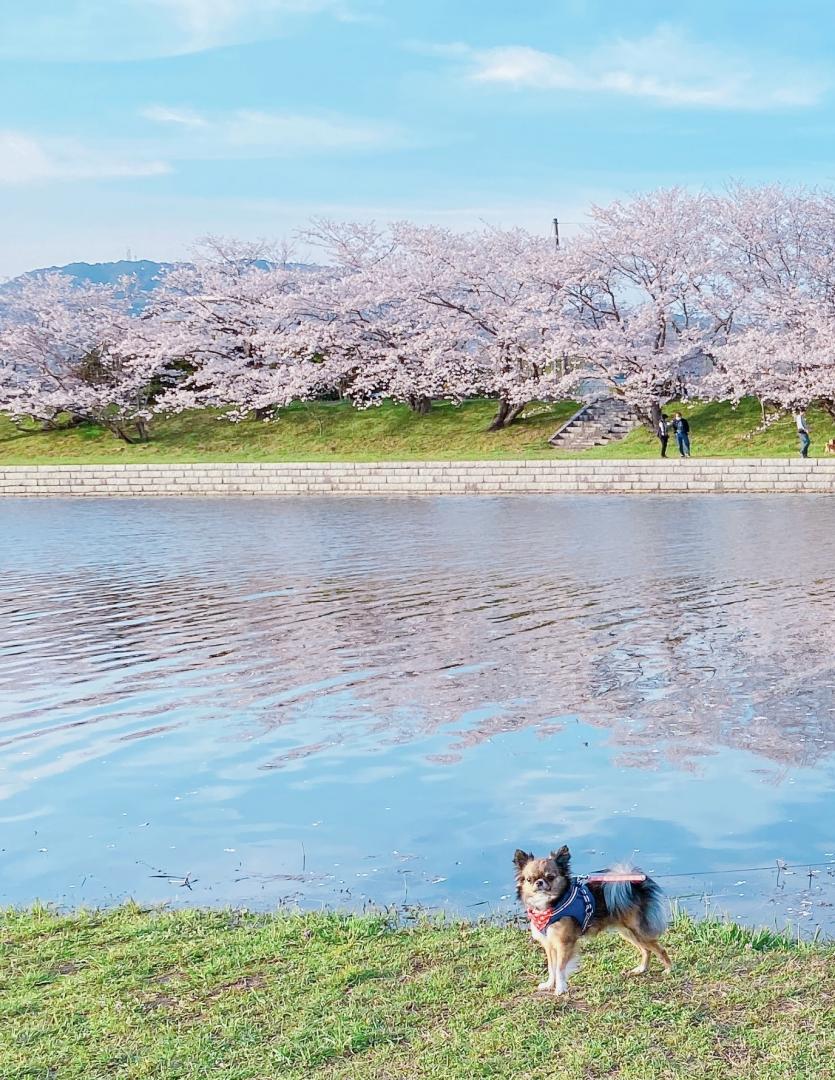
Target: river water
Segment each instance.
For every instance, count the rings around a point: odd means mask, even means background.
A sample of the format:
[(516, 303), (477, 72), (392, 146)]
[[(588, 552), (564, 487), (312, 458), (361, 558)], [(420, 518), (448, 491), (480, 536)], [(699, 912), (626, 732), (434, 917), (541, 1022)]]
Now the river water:
[(48, 900), (64, 905), (111, 903), (124, 899), (268, 907), (284, 901), (306, 905), (425, 904), (477, 916), (512, 908), (512, 850), (570, 844), (578, 873), (627, 857), (653, 873), (683, 906), (764, 924), (835, 932), (835, 500), (813, 497), (519, 497), (498, 498), (211, 500), (4, 500), (0, 511), (0, 904)]

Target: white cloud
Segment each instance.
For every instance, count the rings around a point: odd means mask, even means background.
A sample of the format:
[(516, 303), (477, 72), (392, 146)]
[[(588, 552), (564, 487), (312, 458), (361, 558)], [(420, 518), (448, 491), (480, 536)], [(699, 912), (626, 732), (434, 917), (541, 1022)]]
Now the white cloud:
[(16, 130), (0, 130), (0, 185), (19, 185), (48, 181), (72, 181), (86, 179), (105, 179), (156, 176), (169, 172), (171, 168), (162, 160), (130, 160), (104, 153), (69, 139), (41, 139)]
[(242, 44), (287, 34), (302, 19), (323, 14), (346, 22), (361, 19), (367, 6), (376, 4), (377, 0), (41, 0), (28, 4), (0, 1), (0, 56), (46, 60), (131, 60), (187, 54), (225, 45)]
[(662, 26), (643, 38), (620, 39), (593, 49), (581, 56), (561, 55), (523, 46), (501, 46), (492, 48), (444, 47), (442, 55), (465, 58), (468, 78), (473, 82), (544, 91), (618, 95), (639, 98), (667, 107), (693, 107), (752, 110), (815, 105), (822, 97), (829, 82), (822, 76), (778, 59), (753, 59), (690, 40), (675, 28)]
[(261, 33), (279, 30), (291, 17), (317, 14), (328, 12), (338, 17), (348, 17), (348, 8), (342, 0), (134, 0), (138, 8), (156, 9), (169, 18), (185, 35), (185, 48), (189, 51), (197, 51), (230, 42), (230, 37), (237, 38), (242, 35), (251, 40)]
[(158, 124), (178, 129), (177, 142), (166, 148), (166, 155), (188, 158), (215, 158), (265, 156), (276, 157), (337, 151), (368, 150), (406, 145), (404, 137), (395, 126), (370, 121), (358, 120), (334, 114), (304, 114), (285, 111), (267, 111), (243, 109), (216, 113), (202, 113), (190, 108), (153, 105), (142, 110), (141, 115)]
[(394, 148), (409, 145), (400, 130), (392, 126), (330, 114), (322, 115), (242, 110), (205, 114), (189, 107), (171, 107), (157, 104), (143, 109), (141, 115), (155, 126), (151, 138), (84, 141), (74, 138), (35, 134), (13, 129), (0, 129), (0, 186), (158, 176), (172, 172), (171, 162), (275, 158)]
[(147, 119), (160, 123), (178, 125), (185, 128), (198, 129), (206, 128), (208, 124), (207, 120), (196, 111), (187, 107), (174, 108), (160, 105), (153, 105), (141, 110), (140, 115)]

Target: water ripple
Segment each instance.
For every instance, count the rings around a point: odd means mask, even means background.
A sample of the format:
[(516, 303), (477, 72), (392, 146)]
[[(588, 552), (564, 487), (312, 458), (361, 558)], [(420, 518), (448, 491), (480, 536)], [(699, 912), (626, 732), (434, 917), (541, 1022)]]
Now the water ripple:
[[(729, 857), (751, 866), (755, 855), (816, 857), (835, 847), (823, 824), (831, 812), (835, 723), (833, 503), (823, 497), (746, 498), (552, 498), (123, 502), (5, 501), (0, 530), (0, 807), (13, 823), (0, 855), (0, 899), (111, 899), (128, 891), (154, 899), (165, 886), (149, 880), (142, 865), (182, 857), (203, 882), (202, 901), (250, 900), (254, 881), (264, 902), (277, 899), (276, 883), (292, 880), (302, 895), (402, 900), (403, 874), (393, 855), (359, 886), (356, 868), (370, 850), (415, 850), (424, 869), (409, 894), (436, 904), (500, 899), (507, 891), (506, 849), (529, 837), (651, 853), (660, 866), (712, 866)], [(735, 790), (717, 837), (711, 800), (725, 800), (722, 782)], [(125, 818), (152, 822), (142, 834), (118, 824)], [(558, 785), (543, 803), (542, 785)]]

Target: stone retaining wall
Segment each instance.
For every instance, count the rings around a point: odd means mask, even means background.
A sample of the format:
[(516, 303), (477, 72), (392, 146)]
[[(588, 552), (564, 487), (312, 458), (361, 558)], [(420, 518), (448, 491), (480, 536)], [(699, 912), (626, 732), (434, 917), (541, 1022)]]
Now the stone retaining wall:
[(410, 495), (621, 492), (629, 493), (752, 492), (835, 492), (835, 459), (670, 459), (605, 461), (583, 460), (343, 463), (258, 463), (14, 466), (0, 466), (0, 496), (197, 496), (242, 495), (265, 496), (321, 494), (356, 495)]

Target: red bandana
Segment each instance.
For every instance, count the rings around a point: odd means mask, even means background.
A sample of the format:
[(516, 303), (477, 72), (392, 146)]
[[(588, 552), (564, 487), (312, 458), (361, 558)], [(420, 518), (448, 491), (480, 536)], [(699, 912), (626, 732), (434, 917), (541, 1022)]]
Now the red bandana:
[(594, 897), (588, 887), (575, 880), (564, 893), (556, 905), (543, 911), (528, 908), (527, 913), (531, 923), (531, 931), (544, 934), (550, 924), (564, 918), (572, 918), (578, 925), (582, 933), (585, 933), (594, 915), (596, 907)]
[(547, 926), (552, 919), (554, 912), (550, 908), (543, 911), (537, 911), (527, 907), (527, 914), (530, 920), (532, 928), (536, 929), (540, 933), (544, 933)]

